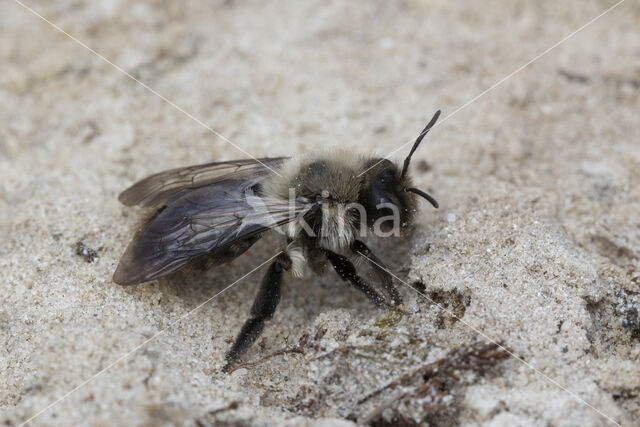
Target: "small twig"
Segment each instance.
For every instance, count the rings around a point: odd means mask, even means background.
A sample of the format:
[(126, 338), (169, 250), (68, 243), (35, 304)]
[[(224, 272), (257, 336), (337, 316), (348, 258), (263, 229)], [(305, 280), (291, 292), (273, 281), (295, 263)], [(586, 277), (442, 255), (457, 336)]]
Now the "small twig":
[(372, 360), (376, 358), (361, 353), (357, 353), (356, 350), (362, 350), (373, 349), (374, 347), (370, 345), (359, 346), (353, 345), (349, 345), (347, 346), (340, 346), (326, 352), (317, 356), (312, 360), (319, 360), (333, 355), (336, 353), (346, 353), (350, 352), (356, 356)]
[(214, 417), (220, 413), (228, 411), (237, 409), (241, 404), (237, 401), (233, 401), (225, 406), (208, 412), (201, 418), (203, 419), (198, 419), (194, 420), (196, 426), (200, 427), (204, 427), (207, 425), (202, 421), (206, 417)]
[(409, 381), (410, 379), (414, 378), (420, 374), (424, 375), (423, 376), (436, 371), (438, 366), (442, 363), (444, 359), (440, 359), (440, 360), (415, 368), (392, 381), (380, 388), (370, 393), (361, 399), (357, 402), (359, 405), (364, 403), (374, 397), (375, 397), (384, 391), (389, 388), (394, 388)]
[(313, 341), (318, 341), (323, 338), (327, 331), (327, 328), (323, 327), (320, 327), (316, 332), (316, 333), (314, 336)]
[(274, 357), (285, 354), (292, 353), (300, 354), (304, 354), (304, 350), (297, 345), (296, 346), (284, 348), (267, 355), (253, 362), (248, 362), (239, 364), (228, 370), (227, 373), (230, 374), (239, 369), (244, 368), (248, 368), (256, 366), (263, 363), (268, 360)]
[(590, 78), (586, 75), (575, 72), (562, 69), (558, 69), (558, 73), (564, 77), (568, 80), (572, 82), (583, 83), (588, 83)]
[(218, 414), (222, 412), (225, 412), (231, 410), (237, 409), (239, 406), (239, 402), (237, 401), (232, 401), (232, 402), (227, 405), (227, 406), (213, 410), (208, 412), (207, 415), (213, 416)]
[(318, 347), (314, 343), (322, 338), (325, 334), (327, 330), (321, 327), (316, 332), (313, 338), (311, 339), (309, 333), (303, 333), (296, 345), (283, 348), (267, 355), (254, 362), (248, 362), (239, 364), (233, 367), (225, 368), (226, 373), (230, 374), (235, 371), (242, 368), (248, 368), (256, 366), (272, 358), (280, 355), (293, 353), (298, 354), (304, 354), (304, 350), (309, 347), (314, 348)]
[(358, 424), (367, 425), (377, 418), (382, 415), (384, 411), (390, 408), (397, 402), (402, 400), (410, 394), (408, 392), (398, 391), (387, 401), (378, 407), (376, 408), (365, 417), (358, 419)]
[[(391, 398), (368, 414), (366, 417), (358, 420), (358, 424), (369, 424), (381, 415), (387, 409), (392, 407), (397, 403), (408, 397), (414, 397), (420, 395), (437, 385), (436, 377), (433, 377), (428, 380), (426, 384), (412, 391), (401, 391), (394, 394)], [(438, 393), (437, 397), (443, 397), (449, 394), (448, 393)], [(438, 406), (438, 407), (443, 405), (429, 404), (424, 405)]]
[[(427, 381), (424, 385), (415, 389), (411, 394), (411, 396), (417, 396), (421, 395), (437, 385), (438, 382), (437, 377), (433, 377)], [(444, 396), (449, 394), (447, 393), (438, 393), (438, 395), (442, 394)]]
[(447, 409), (447, 406), (443, 404), (436, 404), (424, 403), (422, 409), (426, 412), (431, 412), (442, 411)]

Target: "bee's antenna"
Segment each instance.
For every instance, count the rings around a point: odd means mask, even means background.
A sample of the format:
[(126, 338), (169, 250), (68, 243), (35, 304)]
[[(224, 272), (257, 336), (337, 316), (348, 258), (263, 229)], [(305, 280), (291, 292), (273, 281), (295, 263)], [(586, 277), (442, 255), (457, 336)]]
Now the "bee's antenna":
[(431, 196), (425, 192), (416, 188), (405, 188), (405, 191), (411, 192), (416, 194), (424, 198), (431, 203), (434, 207), (434, 208), (438, 209), (439, 205), (437, 201)]
[(406, 174), (409, 166), (410, 160), (413, 154), (420, 144), (426, 135), (435, 124), (441, 112), (439, 109), (434, 115), (431, 120), (420, 134), (416, 140), (409, 154), (404, 161), (401, 177), (404, 177)]

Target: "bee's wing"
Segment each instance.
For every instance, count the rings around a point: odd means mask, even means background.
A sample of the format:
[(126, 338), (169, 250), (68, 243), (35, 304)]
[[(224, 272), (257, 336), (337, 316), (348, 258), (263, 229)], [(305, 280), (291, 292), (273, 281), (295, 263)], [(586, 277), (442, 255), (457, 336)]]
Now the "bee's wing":
[(310, 212), (314, 205), (304, 200), (298, 200), (290, 204), (288, 200), (264, 198), (252, 194), (246, 180), (227, 180), (191, 190), (178, 198), (173, 199), (150, 220), (136, 235), (126, 250), (113, 276), (115, 282), (124, 285), (141, 283), (165, 276), (206, 255), (233, 258), (246, 250), (258, 239), (260, 234), (268, 230), (293, 221)]
[(161, 205), (171, 198), (176, 198), (194, 189), (218, 182), (229, 180), (251, 179), (263, 177), (269, 174), (271, 170), (280, 167), (287, 158), (283, 157), (273, 158), (250, 159), (211, 163), (174, 169), (152, 175), (136, 183), (120, 194), (119, 199), (121, 203), (128, 206), (137, 205), (145, 207)]

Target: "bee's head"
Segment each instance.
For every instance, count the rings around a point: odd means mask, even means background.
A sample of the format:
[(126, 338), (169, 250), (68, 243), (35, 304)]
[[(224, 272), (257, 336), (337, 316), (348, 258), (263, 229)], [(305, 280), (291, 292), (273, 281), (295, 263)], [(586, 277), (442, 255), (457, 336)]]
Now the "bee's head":
[(407, 173), (411, 157), (425, 136), (437, 120), (440, 114), (439, 109), (429, 123), (417, 138), (409, 154), (405, 160), (402, 169), (387, 159), (374, 159), (367, 165), (362, 189), (360, 193), (359, 202), (366, 210), (367, 218), (367, 225), (372, 226), (378, 223), (383, 231), (388, 231), (391, 227), (399, 225), (402, 229), (407, 225), (415, 209), (416, 201), (414, 196), (418, 195), (424, 198), (438, 209), (438, 204), (436, 200), (425, 192), (412, 187), (410, 178)]

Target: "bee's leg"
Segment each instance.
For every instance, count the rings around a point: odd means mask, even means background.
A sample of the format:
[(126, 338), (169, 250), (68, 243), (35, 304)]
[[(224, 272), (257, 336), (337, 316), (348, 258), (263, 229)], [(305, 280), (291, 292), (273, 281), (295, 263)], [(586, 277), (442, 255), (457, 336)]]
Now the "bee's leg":
[(280, 296), (281, 282), (284, 270), (289, 270), (291, 267), (291, 258), (285, 253), (281, 253), (270, 266), (262, 281), (261, 286), (254, 301), (249, 319), (245, 322), (242, 328), (238, 334), (234, 343), (226, 356), (227, 364), (224, 369), (225, 371), (229, 369), (240, 355), (257, 339), (262, 332), (264, 327), (264, 322), (272, 317), (279, 302)]
[(394, 285), (392, 276), (383, 262), (360, 240), (355, 240), (352, 246), (353, 251), (361, 256), (370, 264), (384, 288), (389, 294), (392, 300), (392, 304), (395, 306), (402, 304), (402, 298), (396, 286)]
[(389, 306), (382, 295), (364, 281), (362, 277), (358, 276), (354, 266), (347, 258), (341, 255), (325, 249), (321, 250), (333, 266), (335, 270), (343, 280), (348, 281), (355, 287), (362, 292), (379, 308), (385, 308)]

